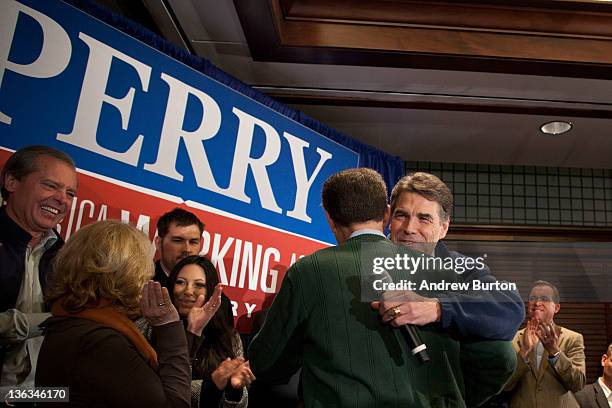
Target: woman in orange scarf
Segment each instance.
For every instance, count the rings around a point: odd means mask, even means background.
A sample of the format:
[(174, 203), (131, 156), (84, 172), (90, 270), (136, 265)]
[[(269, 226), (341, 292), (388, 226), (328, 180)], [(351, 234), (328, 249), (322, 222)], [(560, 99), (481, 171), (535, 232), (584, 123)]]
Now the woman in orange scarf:
[[(168, 291), (156, 282), (149, 281), (153, 275), (153, 263), (149, 252), (150, 242), (139, 230), (118, 221), (101, 221), (82, 228), (70, 239), (57, 255), (45, 299), (52, 305), (52, 317), (43, 323), (45, 337), (39, 356), (35, 385), (47, 387), (69, 387), (70, 406), (99, 407), (189, 407), (191, 374), (184, 330), (176, 309), (171, 303)], [(154, 350), (131, 320), (142, 314), (150, 322), (157, 340)]]

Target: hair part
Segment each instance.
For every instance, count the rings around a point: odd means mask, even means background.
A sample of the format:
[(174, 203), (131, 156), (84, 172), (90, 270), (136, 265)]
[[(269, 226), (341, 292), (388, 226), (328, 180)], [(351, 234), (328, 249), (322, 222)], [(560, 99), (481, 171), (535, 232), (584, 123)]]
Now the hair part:
[(393, 188), (391, 195), (391, 212), (393, 212), (402, 193), (417, 193), (428, 200), (437, 202), (440, 207), (439, 217), (443, 221), (448, 221), (452, 213), (453, 205), (453, 197), (452, 193), (446, 184), (439, 178), (432, 174), (424, 172), (415, 172), (407, 175), (400, 179)]
[(381, 175), (374, 170), (367, 168), (354, 168), (339, 172), (331, 176), (324, 184), (322, 192), (322, 205), (332, 220), (338, 224), (347, 227), (355, 223), (370, 221), (383, 221), (387, 208), (387, 187)]
[(552, 299), (554, 303), (559, 304), (560, 302), (560, 295), (559, 291), (556, 286), (549, 282), (544, 280), (539, 280), (535, 281), (532, 287), (532, 289), (539, 286), (543, 286), (551, 288), (553, 292), (553, 299)]
[[(218, 310), (204, 329), (203, 334), (204, 339), (198, 354), (199, 361), (197, 366), (194, 365), (193, 369), (199, 378), (208, 378), (219, 365), (224, 360), (228, 357), (232, 358), (236, 357), (234, 350), (236, 345), (236, 333), (233, 326), (233, 315), (231, 315), (231, 305), (228, 297), (222, 294), (221, 299), (221, 304)], [(178, 262), (170, 273), (169, 280), (170, 295), (172, 302), (176, 305), (174, 297), (174, 287), (181, 270), (188, 265), (194, 264), (199, 266), (204, 270), (206, 291), (205, 302), (209, 301), (219, 280), (217, 270), (208, 258), (198, 255), (194, 255), (185, 258)]]
[(38, 170), (38, 166), (37, 159), (44, 157), (50, 157), (61, 161), (76, 170), (75, 162), (65, 153), (57, 149), (51, 147), (39, 145), (31, 145), (18, 150), (9, 157), (2, 169), (0, 173), (0, 191), (3, 200), (8, 202), (10, 193), (5, 187), (6, 176), (10, 175), (16, 179), (20, 180), (32, 173)]
[(132, 226), (115, 220), (97, 222), (86, 226), (75, 233), (60, 250), (55, 258), (53, 271), (46, 294), (46, 301), (51, 303), (61, 299), (61, 305), (68, 313), (77, 313), (87, 308), (95, 306), (100, 299), (107, 299), (114, 306), (129, 317), (134, 318), (140, 315), (140, 299), (144, 283), (153, 277), (154, 265), (150, 253), (151, 243), (143, 233)]
[(200, 236), (204, 230), (204, 225), (195, 214), (178, 207), (160, 216), (157, 222), (158, 236), (162, 238), (167, 234), (169, 229), (172, 224), (175, 224), (180, 227), (195, 225), (200, 229)]

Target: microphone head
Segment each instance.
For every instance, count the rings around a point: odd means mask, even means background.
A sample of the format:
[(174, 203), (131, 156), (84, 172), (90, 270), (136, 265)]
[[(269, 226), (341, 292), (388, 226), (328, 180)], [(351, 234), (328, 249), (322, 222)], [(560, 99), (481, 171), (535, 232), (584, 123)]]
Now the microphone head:
[[(385, 291), (381, 289), (376, 289), (377, 287), (381, 288), (393, 283), (393, 279), (386, 270), (383, 270), (379, 273), (374, 273), (368, 276), (368, 283), (374, 293), (381, 297), (385, 292)], [(373, 284), (376, 282), (382, 283), (378, 285)]]

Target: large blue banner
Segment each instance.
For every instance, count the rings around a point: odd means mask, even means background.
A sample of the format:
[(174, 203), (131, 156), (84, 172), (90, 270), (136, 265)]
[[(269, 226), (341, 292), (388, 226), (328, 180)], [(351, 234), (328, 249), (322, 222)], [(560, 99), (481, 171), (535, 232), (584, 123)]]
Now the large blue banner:
[(75, 158), (80, 168), (118, 180), (206, 205), (266, 225), (325, 242), (334, 242), (320, 205), (320, 191), (325, 178), (341, 169), (358, 165), (357, 154), (165, 55), (60, 1), (4, 0), (0, 10), (0, 138), (2, 146), (13, 149), (32, 144), (50, 145), (65, 151)]
[(3, 0), (0, 4), (0, 166), (16, 149), (33, 144), (52, 146), (71, 154), (79, 169), (79, 189), (69, 214), (58, 227), (65, 239), (82, 226), (97, 220), (113, 218), (132, 223), (154, 238), (157, 217), (178, 205), (186, 207), (200, 217), (206, 225), (202, 252), (212, 260), (232, 302), (239, 329), (248, 332), (252, 315), (269, 303), (276, 292), (287, 268), (300, 257), (334, 242), (320, 203), (322, 185), (330, 175), (345, 168), (359, 166), (359, 157), (356, 153), (101, 22), (61, 1)]

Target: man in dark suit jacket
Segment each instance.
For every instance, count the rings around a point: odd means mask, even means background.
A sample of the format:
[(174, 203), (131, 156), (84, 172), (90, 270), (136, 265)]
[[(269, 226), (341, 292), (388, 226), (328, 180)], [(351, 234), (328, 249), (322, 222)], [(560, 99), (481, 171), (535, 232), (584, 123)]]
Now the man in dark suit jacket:
[(575, 396), (581, 408), (612, 408), (612, 343), (608, 346), (606, 354), (602, 355), (601, 362), (603, 369), (603, 375), (595, 382), (584, 387), (582, 390), (575, 394)]
[[(428, 363), (421, 365), (411, 353), (401, 333), (388, 323), (396, 314), (395, 309), (385, 310), (382, 319), (371, 305), (373, 283), (368, 284), (376, 265), (371, 256), (392, 261), (398, 256), (423, 257), (421, 253), (389, 242), (382, 233), (389, 216), (385, 183), (376, 171), (361, 168), (343, 171), (330, 177), (323, 186), (322, 203), (338, 245), (318, 251), (298, 261), (287, 272), (261, 330), (251, 343), (249, 354), (252, 369), (258, 380), (267, 382), (282, 381), (302, 367), (302, 389), (305, 407), (405, 406), (416, 407), (464, 406), (464, 381), (461, 369), (460, 343), (433, 321), (421, 323), (418, 329), (431, 359)], [(458, 282), (458, 275), (452, 271), (427, 271), (426, 276), (420, 268), (412, 273), (397, 267), (392, 271), (395, 283), (426, 277), (428, 282)], [(437, 309), (435, 301), (430, 300), (425, 308)], [(506, 369), (504, 373), (482, 373), (482, 375), (509, 375)]]

